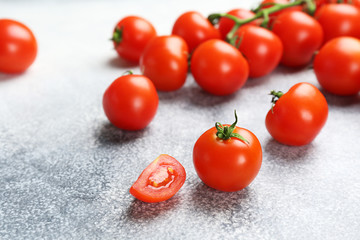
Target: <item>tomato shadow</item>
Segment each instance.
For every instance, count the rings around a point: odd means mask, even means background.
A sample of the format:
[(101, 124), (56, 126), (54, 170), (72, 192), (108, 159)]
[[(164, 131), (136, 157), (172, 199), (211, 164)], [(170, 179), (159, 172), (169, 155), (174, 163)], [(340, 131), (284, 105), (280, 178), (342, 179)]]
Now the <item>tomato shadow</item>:
[(343, 96), (335, 95), (326, 91), (325, 89), (321, 88), (320, 89), (321, 93), (322, 92), (326, 99), (328, 103), (328, 105), (336, 107), (341, 107), (341, 108), (345, 107), (349, 107), (355, 105), (359, 106), (360, 108), (360, 94), (357, 94), (349, 96)]
[(136, 222), (146, 222), (153, 219), (157, 217), (165, 214), (169, 211), (172, 211), (179, 205), (180, 201), (180, 196), (176, 195), (174, 196), (168, 200), (162, 202), (154, 203), (148, 203), (140, 201), (141, 200), (134, 199), (128, 208), (126, 214), (129, 220)]
[(148, 130), (148, 128), (136, 131), (128, 131), (122, 130), (116, 127), (110, 123), (105, 123), (100, 127), (101, 128), (96, 130), (94, 134), (95, 136), (96, 142), (100, 144), (100, 145), (107, 146), (119, 145), (124, 144), (128, 142), (132, 142), (137, 139), (143, 137), (144, 135)]
[(131, 68), (136, 68), (140, 65), (138, 63), (134, 62), (130, 62), (123, 59), (117, 56), (108, 60), (107, 65), (113, 68), (119, 69), (120, 68), (125, 68), (125, 70), (131, 70)]
[(196, 208), (208, 214), (216, 212), (234, 211), (239, 212), (239, 211), (243, 212), (244, 205), (248, 205), (253, 200), (253, 194), (250, 188), (248, 187), (236, 192), (223, 192), (209, 187), (200, 181), (199, 184), (195, 187), (191, 193), (191, 199)]
[(296, 73), (301, 72), (308, 69), (312, 69), (312, 64), (310, 63), (308, 64), (303, 66), (295, 67), (288, 67), (280, 64), (273, 72), (275, 73), (284, 74), (289, 74), (291, 75)]
[(217, 96), (209, 93), (203, 90), (203, 89), (195, 83), (187, 87), (186, 92), (187, 90), (187, 95), (186, 97), (189, 102), (194, 105), (202, 107), (213, 107), (217, 105), (221, 105), (229, 102), (235, 98), (237, 94), (240, 94), (239, 91), (227, 96)]
[(243, 87), (244, 88), (251, 88), (256, 87), (262, 85), (266, 82), (269, 81), (270, 76), (268, 75), (266, 75), (266, 76), (254, 78), (250, 78), (248, 79)]
[(282, 144), (278, 142), (272, 138), (269, 138), (269, 139), (266, 143), (263, 151), (266, 153), (267, 157), (267, 161), (276, 163), (279, 165), (300, 164), (305, 162), (309, 160), (308, 156), (312, 154), (313, 153), (315, 148), (313, 144), (311, 143), (304, 146), (290, 146)]
[(0, 73), (0, 83), (3, 82), (12, 80), (17, 78), (22, 74), (8, 74)]

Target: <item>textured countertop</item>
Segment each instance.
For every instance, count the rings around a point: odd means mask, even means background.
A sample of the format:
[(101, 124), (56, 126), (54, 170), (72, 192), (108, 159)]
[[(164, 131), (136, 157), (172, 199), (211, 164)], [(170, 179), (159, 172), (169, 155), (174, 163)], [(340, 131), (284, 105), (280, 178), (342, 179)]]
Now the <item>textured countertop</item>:
[[(126, 70), (132, 69), (139, 74), (139, 68), (119, 60), (109, 40), (113, 27), (120, 18), (132, 14), (143, 16), (153, 23), (160, 34), (169, 34), (173, 23), (179, 14), (188, 10), (197, 10), (205, 15), (216, 12), (223, 12), (238, 7), (250, 8), (256, 5), (255, 1), (164, 1), (127, 0), (119, 1), (0, 1), (0, 16), (19, 20), (29, 26), (36, 35), (39, 45), (39, 53), (35, 63), (24, 75), (0, 75), (0, 239), (360, 239), (360, 121), (360, 96), (339, 97), (324, 93), (329, 105), (328, 121), (319, 135), (310, 145), (301, 147), (287, 147), (272, 140), (265, 127), (264, 120), (270, 105), (269, 91), (273, 89), (286, 91), (297, 82), (304, 81), (319, 86), (311, 69), (294, 70), (280, 67), (271, 75), (256, 79), (249, 79), (243, 89), (229, 97), (215, 97), (203, 92), (189, 75), (185, 86), (179, 91), (159, 94), (160, 101), (158, 111), (153, 121), (146, 129), (136, 132), (121, 131), (109, 124), (102, 110), (102, 95), (109, 84)], [(217, 121), (232, 124), (234, 108), (238, 113), (240, 125), (256, 133), (263, 147), (263, 164), (257, 177), (251, 185), (239, 192), (226, 194), (206, 187), (197, 176), (192, 161), (192, 148), (197, 138)], [(147, 204), (134, 199), (127, 191), (143, 169), (161, 153), (169, 154), (181, 162), (187, 171), (187, 179), (181, 190), (170, 201), (154, 204)]]

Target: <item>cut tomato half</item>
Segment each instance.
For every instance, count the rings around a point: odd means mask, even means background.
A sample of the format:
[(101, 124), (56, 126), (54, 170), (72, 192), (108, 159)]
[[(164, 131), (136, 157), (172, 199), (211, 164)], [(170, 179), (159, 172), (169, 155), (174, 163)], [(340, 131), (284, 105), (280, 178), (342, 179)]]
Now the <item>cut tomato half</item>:
[(130, 193), (136, 198), (142, 201), (147, 202), (157, 202), (164, 201), (170, 198), (177, 193), (184, 183), (186, 178), (186, 173), (184, 167), (174, 158), (166, 154), (162, 154), (146, 167), (139, 177), (130, 189)]

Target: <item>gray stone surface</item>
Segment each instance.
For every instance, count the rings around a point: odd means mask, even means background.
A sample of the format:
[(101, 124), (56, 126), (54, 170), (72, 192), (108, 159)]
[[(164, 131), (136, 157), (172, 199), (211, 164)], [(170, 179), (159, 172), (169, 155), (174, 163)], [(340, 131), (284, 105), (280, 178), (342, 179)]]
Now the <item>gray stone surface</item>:
[[(34, 65), (25, 74), (13, 76), (0, 75), (0, 239), (360, 239), (360, 146), (360, 97), (337, 97), (324, 93), (329, 105), (329, 118), (322, 132), (310, 145), (302, 147), (287, 147), (272, 140), (264, 125), (264, 118), (270, 106), (269, 89), (286, 90), (297, 82), (306, 81), (319, 86), (311, 69), (292, 70), (281, 67), (267, 77), (249, 80), (243, 89), (230, 97), (215, 97), (202, 92), (189, 74), (185, 87), (175, 93), (159, 93), (160, 101), (158, 112), (152, 123), (144, 131), (128, 132), (118, 130), (109, 124), (103, 112), (101, 102), (103, 92), (111, 82), (129, 68), (138, 73), (140, 69), (118, 60), (108, 39), (117, 20), (128, 14), (138, 14), (152, 21), (160, 34), (168, 34), (177, 15), (187, 10), (194, 9), (206, 14), (238, 7), (254, 6), (255, 2), (228, 1), (221, 4), (217, 1), (124, 1), (0, 1), (0, 16), (17, 19), (27, 24), (34, 31), (39, 42), (39, 55)], [(263, 148), (263, 164), (258, 176), (249, 187), (237, 193), (223, 193), (206, 187), (197, 176), (192, 163), (192, 149), (196, 139), (216, 121), (232, 124), (234, 108), (239, 112), (239, 126), (250, 129), (258, 136)], [(156, 204), (148, 204), (135, 200), (127, 191), (144, 168), (161, 153), (167, 153), (178, 159), (188, 172), (186, 182), (178, 194), (168, 201)]]

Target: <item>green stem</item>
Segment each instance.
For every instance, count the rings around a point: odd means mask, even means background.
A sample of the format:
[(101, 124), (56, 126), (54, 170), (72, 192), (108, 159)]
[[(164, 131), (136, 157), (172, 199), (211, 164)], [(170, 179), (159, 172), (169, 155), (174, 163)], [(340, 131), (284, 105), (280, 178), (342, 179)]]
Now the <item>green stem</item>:
[(235, 117), (235, 122), (230, 126), (223, 126), (221, 123), (217, 122), (215, 123), (215, 127), (217, 130), (216, 136), (221, 139), (226, 140), (227, 140), (233, 137), (245, 142), (248, 144), (250, 143), (243, 137), (240, 134), (232, 132), (235, 130), (238, 119), (237, 117), (236, 110), (234, 111)]
[(316, 5), (315, 7), (314, 0), (296, 0), (296, 1), (285, 4), (277, 4), (279, 3), (274, 4), (270, 7), (261, 9), (261, 5), (257, 10), (256, 14), (252, 17), (245, 19), (241, 19), (229, 14), (225, 13), (217, 13), (209, 15), (208, 19), (212, 24), (216, 24), (222, 16), (230, 19), (234, 21), (235, 25), (234, 26), (227, 35), (227, 41), (233, 45), (235, 45), (234, 43), (234, 39), (233, 39), (238, 28), (245, 24), (253, 21), (257, 19), (263, 18), (264, 19), (262, 25), (263, 26), (267, 25), (267, 24), (269, 20), (269, 15), (271, 14), (282, 10), (288, 8), (304, 4), (307, 4), (310, 13), (315, 11)]

